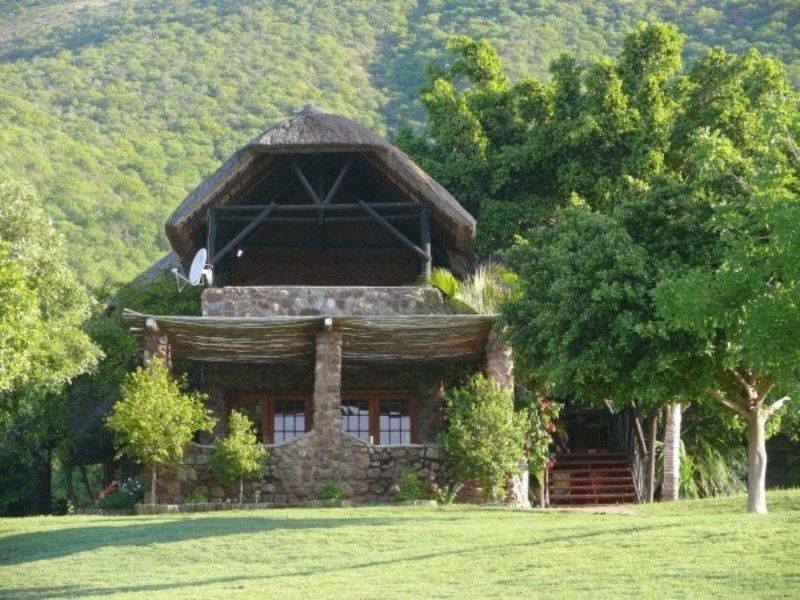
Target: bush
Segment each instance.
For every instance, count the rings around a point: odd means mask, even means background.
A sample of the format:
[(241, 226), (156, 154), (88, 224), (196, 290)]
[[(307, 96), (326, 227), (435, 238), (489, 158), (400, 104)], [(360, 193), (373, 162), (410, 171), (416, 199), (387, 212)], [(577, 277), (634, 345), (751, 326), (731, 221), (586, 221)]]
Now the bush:
[(422, 481), (414, 469), (405, 469), (400, 473), (399, 489), (394, 496), (395, 502), (407, 502), (417, 500), (429, 499), (429, 495), (425, 489)]
[(342, 488), (338, 484), (331, 482), (327, 482), (320, 492), (320, 499), (328, 501), (339, 501), (344, 499), (344, 494)]
[(208, 498), (204, 495), (199, 493), (193, 492), (185, 497), (184, 502), (186, 504), (202, 504), (208, 502)]
[(519, 464), (525, 455), (526, 436), (528, 429), (526, 414), (514, 411), (511, 391), (501, 388), (494, 382), (480, 374), (472, 377), (466, 385), (448, 390), (445, 395), (447, 427), (440, 435), (440, 445), (452, 464), (455, 474), (464, 480), (475, 480), (484, 490), (487, 498), (493, 497), (496, 491), (502, 487), (509, 476), (519, 471)]
[(97, 506), (104, 509), (130, 509), (137, 503), (143, 500), (144, 494), (143, 488), (140, 481), (134, 478), (130, 478), (118, 486), (116, 490), (105, 496), (98, 501)]
[(51, 511), (53, 515), (63, 515), (74, 514), (75, 510), (73, 503), (67, 498), (54, 498), (52, 502), (52, 506)]

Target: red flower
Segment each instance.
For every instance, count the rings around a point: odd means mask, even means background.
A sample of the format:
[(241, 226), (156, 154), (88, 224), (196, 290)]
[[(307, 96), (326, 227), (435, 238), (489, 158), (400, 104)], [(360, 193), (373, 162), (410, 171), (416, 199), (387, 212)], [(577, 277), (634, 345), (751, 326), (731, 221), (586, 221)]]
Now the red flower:
[(552, 469), (556, 466), (557, 462), (558, 461), (554, 458), (550, 458), (548, 462), (548, 468)]
[(547, 423), (547, 430), (552, 433), (556, 431), (556, 426), (554, 422), (552, 421), (551, 421)]

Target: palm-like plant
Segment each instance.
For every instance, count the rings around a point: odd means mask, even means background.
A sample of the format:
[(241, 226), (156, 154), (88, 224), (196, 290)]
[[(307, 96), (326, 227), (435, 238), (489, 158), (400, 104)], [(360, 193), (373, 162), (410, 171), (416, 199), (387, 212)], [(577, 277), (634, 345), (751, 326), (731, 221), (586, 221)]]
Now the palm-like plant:
[(479, 266), (476, 270), (468, 279), (461, 281), (448, 269), (439, 267), (432, 270), (428, 283), (440, 291), (449, 301), (454, 311), (458, 313), (487, 314), (493, 314), (499, 311), (501, 304), (513, 297), (517, 289), (517, 278), (515, 274), (501, 264), (493, 262), (487, 262)]

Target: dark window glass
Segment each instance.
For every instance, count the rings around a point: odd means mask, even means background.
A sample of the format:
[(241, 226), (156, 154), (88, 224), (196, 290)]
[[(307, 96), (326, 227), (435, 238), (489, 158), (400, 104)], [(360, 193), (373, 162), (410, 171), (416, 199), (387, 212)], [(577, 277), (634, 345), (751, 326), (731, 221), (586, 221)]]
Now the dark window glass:
[(370, 438), (369, 419), (369, 402), (365, 400), (361, 401), (356, 400), (352, 401), (344, 401), (341, 407), (342, 419), (342, 429), (346, 432), (354, 436), (367, 443), (371, 442)]
[(275, 400), (273, 403), (273, 443), (280, 443), (293, 439), (306, 431), (306, 403), (302, 400)]
[(379, 444), (386, 445), (411, 444), (411, 419), (409, 409), (408, 402), (403, 400), (380, 400), (379, 433)]

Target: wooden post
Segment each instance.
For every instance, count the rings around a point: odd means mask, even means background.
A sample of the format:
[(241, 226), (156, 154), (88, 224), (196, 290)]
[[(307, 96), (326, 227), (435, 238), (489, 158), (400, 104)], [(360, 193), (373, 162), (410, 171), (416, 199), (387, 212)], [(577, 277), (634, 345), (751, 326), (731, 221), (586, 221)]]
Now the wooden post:
[(420, 244), (421, 248), (426, 255), (422, 260), (422, 275), (426, 282), (430, 280), (432, 267), (431, 244), (431, 236), (429, 216), (427, 207), (423, 206), (420, 212)]
[(213, 257), (215, 253), (215, 246), (217, 234), (218, 222), (218, 217), (215, 209), (209, 209), (207, 213), (207, 220), (208, 224), (207, 231), (207, 257)]
[(654, 501), (655, 483), (655, 475), (656, 461), (655, 454), (657, 437), (658, 421), (658, 412), (654, 410), (650, 424), (650, 437), (649, 452), (648, 473), (647, 500), (650, 504)]

